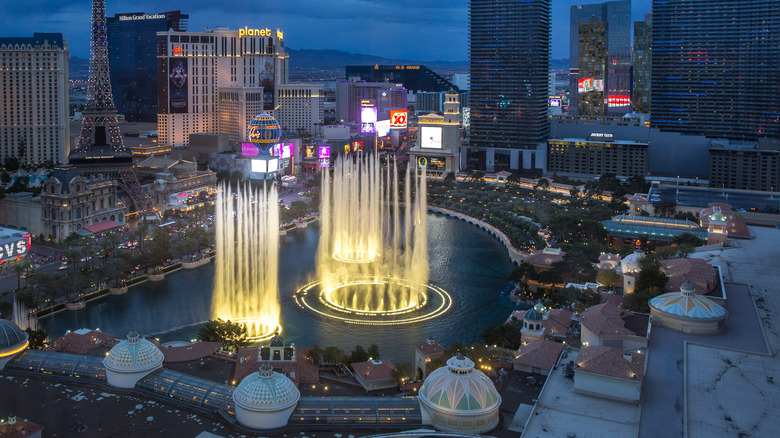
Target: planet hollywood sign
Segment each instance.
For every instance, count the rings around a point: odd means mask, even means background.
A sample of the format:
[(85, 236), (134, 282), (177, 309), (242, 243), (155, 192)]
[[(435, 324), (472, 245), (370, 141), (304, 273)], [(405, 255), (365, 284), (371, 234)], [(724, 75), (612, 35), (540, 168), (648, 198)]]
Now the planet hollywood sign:
[[(242, 29), (238, 30), (239, 34), (239, 38), (250, 36), (256, 36), (269, 37), (273, 36), (272, 30), (268, 28), (260, 29), (255, 29), (249, 28), (246, 26)], [(283, 32), (276, 28), (276, 37), (283, 40)]]

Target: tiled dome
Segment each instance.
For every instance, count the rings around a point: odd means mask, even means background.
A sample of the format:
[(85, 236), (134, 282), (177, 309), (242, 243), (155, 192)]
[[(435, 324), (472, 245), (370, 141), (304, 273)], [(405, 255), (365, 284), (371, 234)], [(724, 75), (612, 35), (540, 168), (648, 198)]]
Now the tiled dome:
[(273, 371), (272, 367), (266, 362), (260, 367), (260, 371), (245, 377), (234, 391), (233, 396), (235, 403), (245, 409), (252, 411), (276, 411), (285, 409), (296, 404), (300, 398), (300, 392), (293, 382), (282, 374)]
[(447, 360), (447, 367), (442, 367), (429, 374), (419, 391), (420, 399), (427, 405), (437, 410), (454, 413), (462, 412), (472, 414), (487, 412), (498, 408), (501, 399), (492, 381), (483, 373), (474, 369), (474, 362), (463, 356), (459, 355)]
[(681, 286), (680, 292), (674, 292), (663, 294), (652, 299), (648, 303), (651, 308), (657, 311), (674, 316), (700, 320), (709, 319), (717, 320), (725, 318), (728, 314), (727, 310), (722, 306), (707, 298), (694, 293), (694, 288), (688, 281)]
[(19, 328), (16, 324), (9, 320), (0, 319), (0, 352), (13, 350), (25, 344), (28, 340), (28, 334)]
[(137, 332), (133, 331), (128, 334), (127, 340), (122, 341), (111, 349), (103, 362), (106, 367), (112, 371), (125, 372), (138, 372), (150, 370), (159, 366), (164, 361), (164, 355), (156, 345), (145, 339), (140, 339)]

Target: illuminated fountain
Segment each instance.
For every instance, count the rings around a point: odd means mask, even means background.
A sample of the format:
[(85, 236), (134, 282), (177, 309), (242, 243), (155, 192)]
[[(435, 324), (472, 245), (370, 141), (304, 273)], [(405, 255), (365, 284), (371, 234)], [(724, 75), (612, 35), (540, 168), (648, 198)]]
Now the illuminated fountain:
[(275, 331), (280, 331), (280, 307), (278, 291), (278, 265), (279, 221), (278, 198), (275, 187), (254, 189), (244, 186), (233, 189), (228, 185), (220, 185), (218, 189), (215, 215), (216, 239), (216, 253), (214, 290), (211, 309), (212, 317), (246, 324), (251, 340), (259, 341), (271, 338)]
[(399, 178), (397, 168), (383, 170), (376, 158), (369, 156), (361, 160), (341, 159), (335, 163), (331, 182), (327, 172), (323, 174), (320, 212), (321, 222), (321, 233), (317, 257), (317, 280), (300, 289), (295, 297), (299, 305), (322, 315), (357, 324), (404, 324), (431, 318), (447, 311), (452, 303), (446, 292), (428, 283), (428, 273), (426, 187), (425, 174), (406, 169), (404, 199), (399, 199)]

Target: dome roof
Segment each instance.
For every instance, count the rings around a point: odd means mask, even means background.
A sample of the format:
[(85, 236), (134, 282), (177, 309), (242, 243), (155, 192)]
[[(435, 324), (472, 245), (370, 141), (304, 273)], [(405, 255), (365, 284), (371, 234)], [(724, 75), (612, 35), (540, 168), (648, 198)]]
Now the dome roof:
[(729, 219), (723, 214), (719, 210), (708, 216), (709, 221), (713, 222), (714, 221), (725, 222)]
[(164, 356), (158, 347), (146, 339), (141, 339), (136, 331), (132, 331), (128, 335), (126, 340), (120, 342), (109, 351), (103, 362), (107, 369), (120, 372), (137, 372), (148, 371), (157, 367), (163, 362)]
[(703, 320), (718, 319), (716, 320), (725, 319), (728, 314), (725, 308), (706, 297), (694, 294), (695, 289), (689, 281), (681, 286), (681, 291), (663, 294), (652, 299), (648, 303), (651, 308), (659, 312), (670, 315), (686, 318)]
[(538, 321), (542, 321), (543, 317), (540, 311), (535, 308), (532, 308), (525, 313), (523, 317), (526, 320)]
[(296, 404), (300, 398), (300, 392), (293, 382), (282, 374), (274, 372), (270, 364), (266, 362), (261, 365), (259, 372), (253, 373), (244, 378), (233, 393), (233, 398), (236, 404), (245, 409), (255, 411), (277, 411), (287, 408)]
[(442, 367), (432, 372), (426, 379), (419, 391), (419, 395), (422, 402), (434, 409), (452, 413), (462, 413), (475, 414), (482, 413), (498, 408), (501, 398), (491, 380), (483, 373), (474, 369), (474, 362), (463, 356), (459, 355), (447, 360), (447, 367)]
[(9, 320), (0, 319), (0, 352), (14, 349), (23, 345), (28, 341), (28, 334), (22, 330), (13, 322)]
[(632, 253), (626, 256), (622, 261), (623, 264), (631, 266), (639, 266), (639, 261), (645, 257), (645, 253), (642, 249), (637, 249)]
[(278, 330), (271, 339), (269, 343), (269, 347), (284, 347), (285, 345), (283, 338), (279, 335)]

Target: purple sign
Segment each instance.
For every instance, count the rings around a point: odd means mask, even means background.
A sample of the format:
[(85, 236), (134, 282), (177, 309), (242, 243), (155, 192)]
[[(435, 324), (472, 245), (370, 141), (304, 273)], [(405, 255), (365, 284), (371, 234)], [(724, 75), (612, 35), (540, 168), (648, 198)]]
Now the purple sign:
[(377, 113), (377, 107), (361, 107), (361, 133), (376, 133)]
[(320, 160), (327, 159), (329, 160), (330, 156), (330, 146), (328, 145), (321, 145), (319, 146), (318, 147), (318, 157)]
[(242, 143), (242, 156), (257, 156), (259, 153), (259, 149), (254, 144), (250, 143)]

